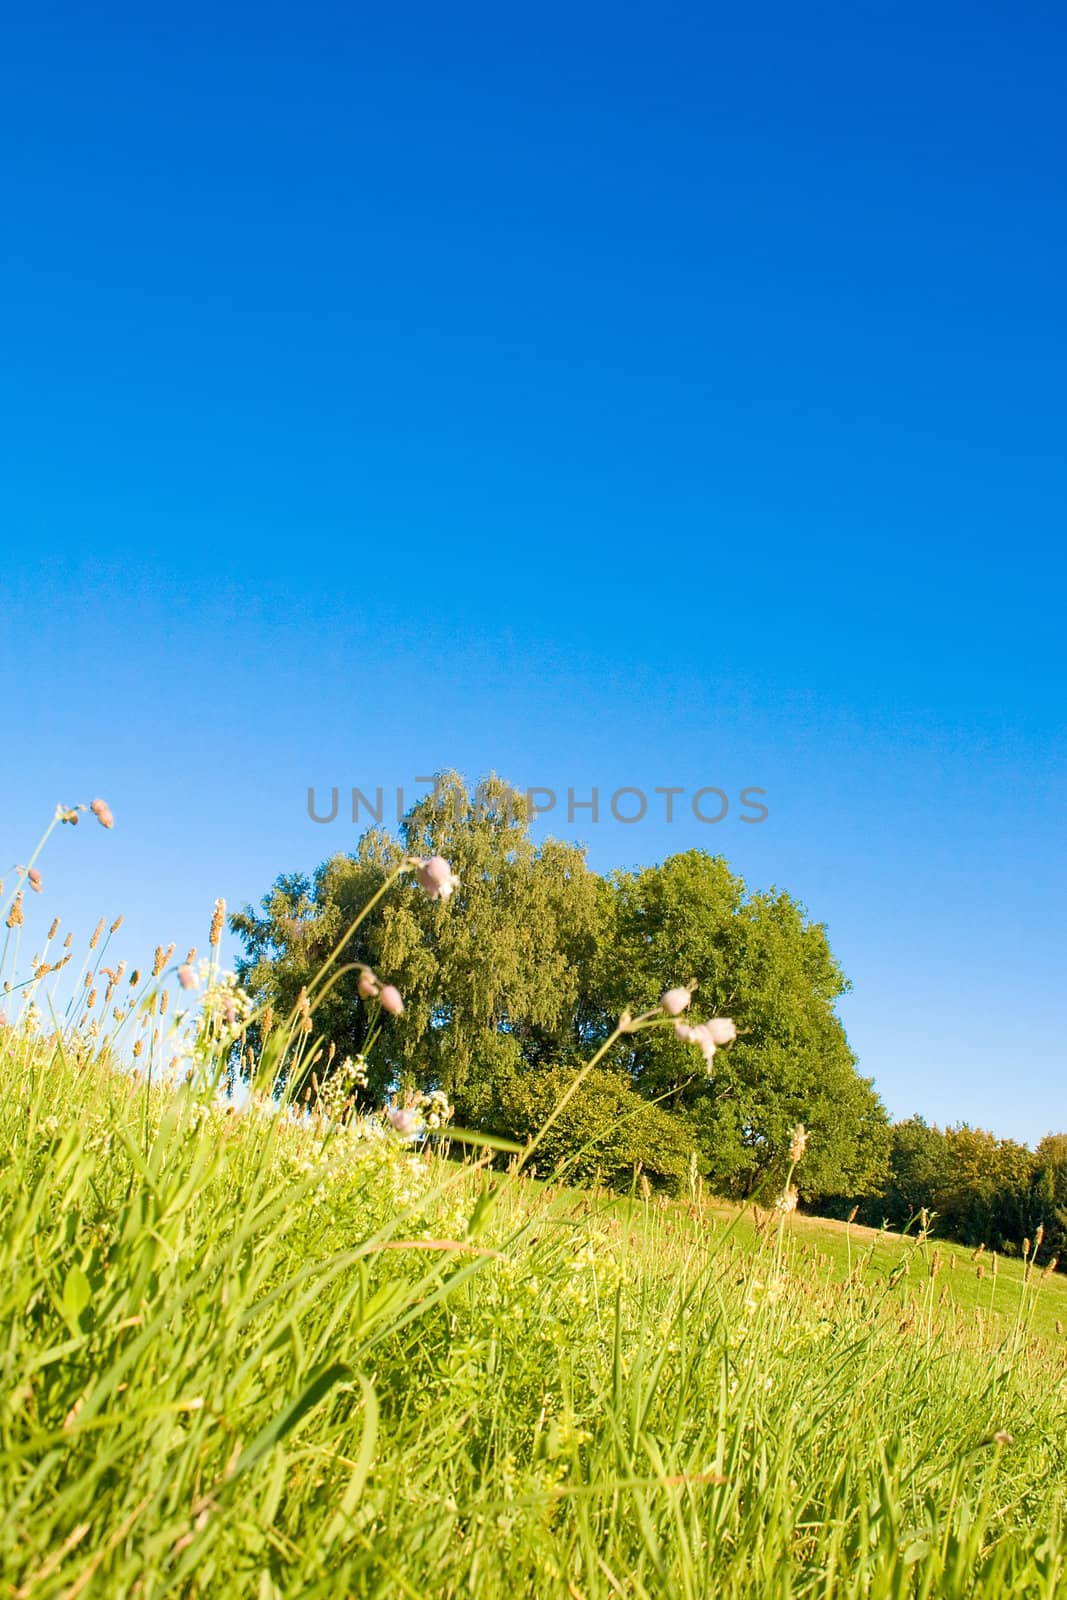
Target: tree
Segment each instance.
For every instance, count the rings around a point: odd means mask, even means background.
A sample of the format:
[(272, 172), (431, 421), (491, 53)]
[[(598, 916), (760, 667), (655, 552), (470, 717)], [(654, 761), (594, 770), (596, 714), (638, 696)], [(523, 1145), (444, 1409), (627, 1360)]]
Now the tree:
[(1034, 1218), (1045, 1228), (1045, 1243), (1050, 1254), (1056, 1254), (1067, 1267), (1067, 1133), (1047, 1134), (1039, 1143), (1034, 1154), (1032, 1185), (1032, 1203)]
[[(598, 1177), (607, 1186), (621, 1187), (631, 1182), (639, 1167), (651, 1184), (677, 1193), (684, 1185), (698, 1147), (685, 1122), (637, 1094), (624, 1074), (595, 1067), (584, 1076), (576, 1093), (563, 1104), (559, 1116), (551, 1123), (536, 1153), (537, 1170), (547, 1173), (563, 1162), (565, 1182), (591, 1183)], [(555, 1067), (513, 1073), (501, 1086), (492, 1124), (498, 1131), (521, 1141), (543, 1130), (576, 1080), (575, 1068)]]
[(808, 1152), (796, 1176), (802, 1195), (862, 1194), (881, 1181), (887, 1150), (887, 1118), (870, 1081), (860, 1076), (834, 1005), (847, 986), (821, 925), (808, 921), (801, 906), (784, 892), (750, 895), (722, 858), (694, 850), (668, 858), (661, 866), (615, 875), (611, 936), (600, 952), (595, 976), (605, 1016), (614, 1016), (628, 1003), (645, 1009), (670, 985), (697, 980), (694, 1014), (732, 1016), (741, 1035), (734, 1045), (717, 1053), (710, 1082), (692, 1049), (666, 1029), (636, 1036), (614, 1052), (645, 1095), (667, 1095), (666, 1105), (692, 1115), (713, 1188), (743, 1197), (769, 1181), (782, 1166), (792, 1129), (801, 1121), (809, 1128)]
[[(576, 847), (549, 839), (538, 849), (529, 838), (526, 799), (493, 776), (470, 794), (459, 775), (450, 771), (404, 816), (398, 840), (379, 828), (363, 836), (354, 855), (336, 855), (321, 865), (310, 881), (298, 874), (280, 877), (262, 903), (262, 916), (247, 908), (230, 920), (246, 946), (238, 974), (256, 996), (288, 1009), (387, 877), (408, 856), (445, 855), (460, 881), (450, 901), (429, 901), (409, 876), (400, 880), (361, 925), (344, 952), (344, 964), (364, 963), (401, 990), (404, 1015), (385, 1018), (370, 1063), (370, 1092), (376, 1094), (408, 1079), (444, 1088), (462, 1121), (477, 1123), (493, 1102), (494, 1086), (518, 1066), (573, 1053), (582, 970), (597, 945), (605, 904), (604, 886)], [(358, 971), (339, 969), (316, 1011), (316, 1029), (335, 1046), (335, 1060), (364, 1049), (377, 1007), (358, 995)]]
[(924, 1211), (931, 1213), (935, 1210), (947, 1180), (950, 1158), (946, 1137), (938, 1127), (928, 1125), (920, 1115), (896, 1123), (890, 1130), (887, 1170), (882, 1187), (861, 1205), (861, 1220), (877, 1227), (884, 1223), (902, 1230)]

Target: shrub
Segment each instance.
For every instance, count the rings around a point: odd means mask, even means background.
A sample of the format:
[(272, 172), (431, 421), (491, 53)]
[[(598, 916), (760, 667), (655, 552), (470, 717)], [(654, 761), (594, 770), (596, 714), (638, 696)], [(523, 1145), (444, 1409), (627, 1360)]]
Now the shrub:
[[(618, 1072), (597, 1068), (587, 1073), (578, 1089), (548, 1129), (538, 1148), (536, 1163), (542, 1172), (565, 1161), (567, 1178), (578, 1183), (592, 1182), (597, 1175), (610, 1187), (627, 1186), (638, 1163), (653, 1185), (675, 1192), (684, 1184), (697, 1145), (685, 1121), (641, 1097)], [(578, 1075), (573, 1069), (557, 1067), (514, 1074), (500, 1088), (497, 1113), (497, 1131), (519, 1141), (537, 1135)]]

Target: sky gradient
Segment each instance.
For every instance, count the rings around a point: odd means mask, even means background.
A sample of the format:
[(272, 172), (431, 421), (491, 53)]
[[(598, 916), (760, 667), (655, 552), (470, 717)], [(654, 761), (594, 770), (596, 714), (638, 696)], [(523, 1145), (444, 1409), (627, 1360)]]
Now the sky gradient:
[(663, 820), (662, 800), (635, 826), (552, 813), (541, 829), (586, 840), (596, 869), (650, 862), (697, 844), (724, 854), (752, 887), (786, 887), (822, 922), (854, 989), (840, 1007), (853, 1045), (893, 1114), (974, 1122), (1028, 1141), (1066, 1125), (1064, 537), (1067, 21), (1059, 8), (865, 4), (808, 8), (335, 6), (29, 7), (7, 19), (0, 69), (0, 540), (3, 549), (0, 642), (7, 757), (0, 872), (27, 856), (57, 802), (107, 796), (116, 828), (63, 830), (49, 847), (30, 934), (57, 910), (76, 931), (123, 911), (123, 952), (139, 958), (159, 940), (203, 944), (215, 895), (237, 905), (355, 839), (352, 825), (309, 822), (306, 788), (395, 786), (447, 766), (565, 790), (763, 787), (766, 822)]

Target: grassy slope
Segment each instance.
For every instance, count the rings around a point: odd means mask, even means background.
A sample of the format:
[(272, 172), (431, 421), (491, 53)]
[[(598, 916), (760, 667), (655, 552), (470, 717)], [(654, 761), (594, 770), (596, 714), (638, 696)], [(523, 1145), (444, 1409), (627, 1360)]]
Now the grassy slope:
[(973, 1316), (990, 1287), (961, 1256), (931, 1277), (928, 1249), (801, 1217), (756, 1236), (749, 1213), (555, 1192), (440, 1162), (417, 1164), (397, 1141), (357, 1144), (252, 1115), (221, 1115), (190, 1089), (161, 1095), (88, 1059), (47, 1055), (6, 1033), (0, 1051), (0, 1594), (26, 1596), (305, 1595), (606, 1597), (1043, 1595), (1063, 1593), (1062, 1531), (1067, 1469), (1064, 1343), (1053, 1331), (1066, 1289), (1060, 1278), (1024, 1286), (1017, 1262), (1000, 1268), (992, 1316)]
[[(994, 1272), (991, 1256), (934, 1237), (923, 1243), (899, 1235), (822, 1218), (794, 1214), (786, 1226), (800, 1253), (810, 1252), (812, 1272), (823, 1272), (829, 1282), (846, 1283), (853, 1273), (866, 1282), (887, 1283), (899, 1277), (915, 1296), (933, 1271), (940, 1301), (984, 1327), (994, 1342), (1005, 1335), (1024, 1310), (1032, 1333), (1067, 1355), (1063, 1328), (1067, 1326), (1067, 1275), (1056, 1272), (1044, 1277), (1047, 1251), (1028, 1274), (1021, 1261), (999, 1258)], [(758, 1242), (749, 1213), (739, 1223), (741, 1237)], [(733, 1221), (734, 1209), (717, 1204), (714, 1209), (719, 1225)]]

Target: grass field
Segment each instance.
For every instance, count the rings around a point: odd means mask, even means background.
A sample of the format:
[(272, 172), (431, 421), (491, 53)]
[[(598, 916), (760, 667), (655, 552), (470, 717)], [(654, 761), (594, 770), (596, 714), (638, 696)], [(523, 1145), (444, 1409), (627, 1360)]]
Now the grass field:
[(0, 1031), (0, 1338), (0, 1592), (14, 1596), (308, 1595), (605, 1597), (1058, 1595), (1064, 1592), (1063, 1519), (1067, 1466), (1066, 1282), (1006, 1261), (980, 1279), (970, 1253), (795, 1216), (765, 1223), (698, 1196), (667, 1202), (560, 1190), (419, 1150), (382, 1124), (346, 1130), (217, 1105), (207, 1087), (153, 1087), (70, 1040), (61, 1049), (11, 1027)]

